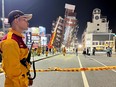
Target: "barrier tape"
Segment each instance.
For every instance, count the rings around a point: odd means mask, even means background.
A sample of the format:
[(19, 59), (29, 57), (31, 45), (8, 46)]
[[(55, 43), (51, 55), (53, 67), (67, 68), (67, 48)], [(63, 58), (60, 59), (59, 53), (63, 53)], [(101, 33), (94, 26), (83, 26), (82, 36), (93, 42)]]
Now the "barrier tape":
[[(116, 69), (116, 66), (108, 66), (104, 67), (96, 67), (82, 68), (61, 68), (57, 67), (45, 69), (36, 69), (36, 72), (48, 72), (53, 71), (66, 72), (75, 72), (88, 71), (94, 71), (105, 70), (109, 70)], [(29, 70), (32, 72), (33, 72), (33, 70)]]
[[(88, 71), (94, 71), (105, 70), (109, 70), (116, 69), (116, 66), (107, 66), (103, 67), (95, 67), (81, 68), (62, 68), (56, 67), (45, 69), (36, 69), (36, 72), (49, 72), (53, 71), (66, 72), (75, 72)], [(0, 67), (0, 73), (4, 72), (3, 71)], [(33, 72), (33, 70), (30, 70), (30, 72)]]

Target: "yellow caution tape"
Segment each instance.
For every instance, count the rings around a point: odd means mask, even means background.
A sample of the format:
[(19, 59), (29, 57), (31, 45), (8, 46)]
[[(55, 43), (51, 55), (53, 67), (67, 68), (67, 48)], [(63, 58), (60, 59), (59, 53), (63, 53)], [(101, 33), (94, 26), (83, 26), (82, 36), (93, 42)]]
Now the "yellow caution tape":
[[(94, 71), (105, 70), (109, 70), (116, 69), (116, 66), (107, 66), (103, 67), (95, 67), (81, 68), (62, 68), (56, 67), (45, 69), (36, 69), (36, 72), (49, 72), (53, 71), (66, 72), (75, 72), (88, 71)], [(0, 73), (3, 72), (3, 69), (0, 68)], [(30, 70), (30, 72), (33, 72), (33, 70)]]
[[(82, 68), (61, 68), (57, 67), (45, 69), (36, 69), (36, 72), (48, 72), (53, 71), (66, 72), (74, 72), (87, 71), (94, 71), (103, 70), (107, 70), (116, 69), (116, 66), (108, 66), (104, 67), (96, 67)], [(29, 70), (32, 72), (33, 72), (33, 70)]]

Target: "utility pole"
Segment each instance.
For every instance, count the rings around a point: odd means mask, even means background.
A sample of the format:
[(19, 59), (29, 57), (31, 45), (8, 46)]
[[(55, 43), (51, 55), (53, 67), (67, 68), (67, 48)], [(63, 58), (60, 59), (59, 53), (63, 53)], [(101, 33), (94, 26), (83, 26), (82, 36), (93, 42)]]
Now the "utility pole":
[(2, 0), (2, 29), (4, 33), (5, 31), (5, 26), (4, 22), (5, 18), (4, 9), (4, 0)]

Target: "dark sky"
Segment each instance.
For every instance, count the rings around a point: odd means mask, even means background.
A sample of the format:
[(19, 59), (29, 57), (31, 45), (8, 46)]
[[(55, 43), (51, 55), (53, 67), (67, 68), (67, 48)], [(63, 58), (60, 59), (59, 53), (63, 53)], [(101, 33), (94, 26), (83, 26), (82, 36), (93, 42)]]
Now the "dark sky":
[[(80, 40), (84, 29), (85, 29), (86, 25), (86, 23), (92, 19), (92, 13), (93, 9), (97, 8), (101, 9), (101, 13), (103, 16), (107, 16), (107, 20), (108, 19), (110, 24), (109, 24), (110, 29), (112, 29), (115, 34), (116, 32), (116, 5), (115, 0), (5, 0), (5, 17), (7, 17), (7, 14), (12, 10), (17, 9), (21, 10), (25, 13), (32, 13), (33, 15), (33, 17), (31, 21), (30, 22), (30, 27), (35, 26), (37, 27), (41, 25), (42, 26), (46, 27), (47, 31), (47, 33), (51, 33), (51, 28), (52, 22), (54, 19), (55, 21), (57, 17), (60, 16), (64, 17), (65, 9), (65, 3), (76, 5), (76, 9), (75, 11), (77, 14), (77, 18), (79, 26), (78, 37)], [(1, 6), (0, 8), (0, 18), (2, 14), (1, 10)], [(2, 27), (1, 22), (0, 20), (0, 28)], [(0, 0), (0, 7), (1, 5), (1, 1), (3, 0)]]

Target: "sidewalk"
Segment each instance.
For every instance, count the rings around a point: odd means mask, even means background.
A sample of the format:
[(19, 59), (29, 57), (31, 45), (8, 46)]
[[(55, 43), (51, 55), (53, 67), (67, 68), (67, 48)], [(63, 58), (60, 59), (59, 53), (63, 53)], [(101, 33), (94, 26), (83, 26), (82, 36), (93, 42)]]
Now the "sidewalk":
[(62, 53), (57, 53), (55, 54), (48, 54), (48, 55), (47, 57), (44, 53), (44, 55), (42, 54), (39, 56), (34, 56), (34, 57), (32, 55), (31, 60), (32, 61), (33, 61), (33, 57), (34, 59), (35, 62), (45, 59), (55, 56), (60, 55)]

